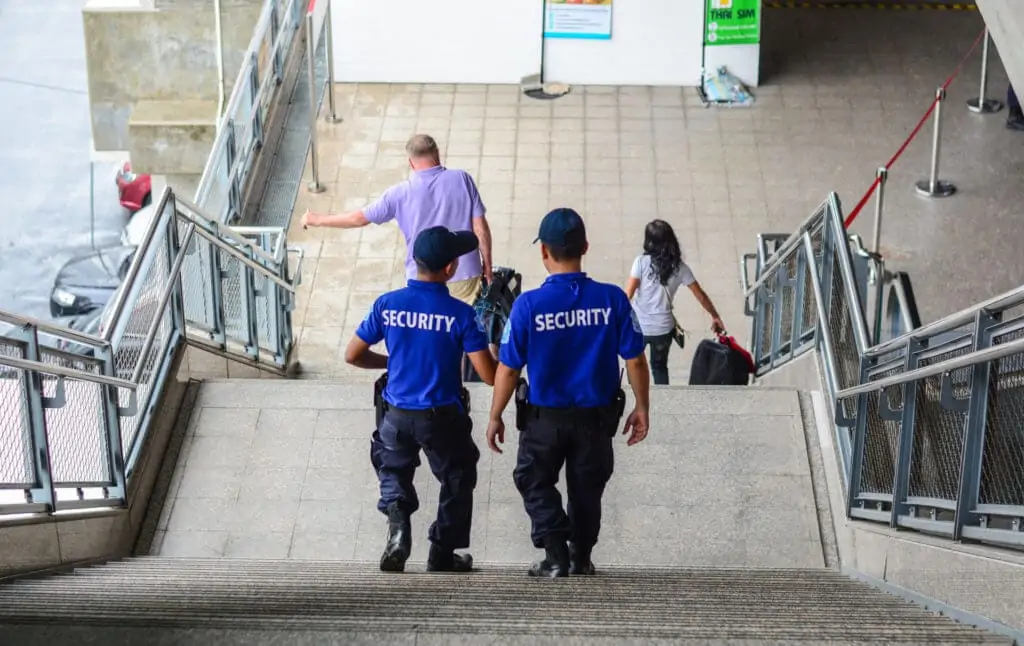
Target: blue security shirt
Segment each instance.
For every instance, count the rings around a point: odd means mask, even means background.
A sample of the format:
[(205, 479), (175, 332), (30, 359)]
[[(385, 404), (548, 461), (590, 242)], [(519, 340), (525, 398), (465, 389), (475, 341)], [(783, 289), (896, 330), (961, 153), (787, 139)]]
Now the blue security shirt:
[(393, 407), (411, 410), (420, 410), (460, 403), (462, 354), (487, 350), (487, 340), (478, 326), (473, 308), (451, 296), (445, 284), (410, 280), (407, 287), (381, 295), (356, 331), (357, 336), (371, 346), (384, 340), (388, 353), (388, 382), (382, 397)]
[(530, 404), (551, 408), (587, 408), (611, 405), (620, 384), (619, 357), (628, 360), (639, 356), (645, 348), (644, 338), (627, 297), (619, 286), (593, 281), (583, 273), (552, 274), (538, 289), (525, 292), (514, 302), (509, 320), (505, 327), (499, 356), (502, 363), (516, 371), (528, 367)]

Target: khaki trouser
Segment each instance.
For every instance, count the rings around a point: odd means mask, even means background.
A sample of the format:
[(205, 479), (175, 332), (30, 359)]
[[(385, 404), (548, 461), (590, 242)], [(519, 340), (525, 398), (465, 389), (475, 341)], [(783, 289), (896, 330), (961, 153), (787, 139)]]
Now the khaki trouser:
[(474, 277), (474, 278), (457, 281), (452, 281), (447, 284), (451, 296), (473, 307), (482, 287), (482, 281), (481, 277)]

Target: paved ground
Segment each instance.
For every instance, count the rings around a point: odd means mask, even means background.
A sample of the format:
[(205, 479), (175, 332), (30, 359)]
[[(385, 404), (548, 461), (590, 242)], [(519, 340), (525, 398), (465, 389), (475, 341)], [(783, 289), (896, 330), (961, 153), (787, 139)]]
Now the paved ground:
[[(622, 284), (641, 243), (644, 223), (658, 216), (677, 227), (687, 258), (734, 333), (747, 338), (749, 323), (741, 314), (737, 258), (753, 248), (757, 232), (789, 232), (833, 189), (850, 209), (871, 183), (875, 170), (898, 148), (983, 27), (977, 12), (913, 12), (779, 9), (765, 11), (764, 82), (751, 109), (703, 109), (691, 88), (581, 87), (557, 101), (541, 102), (520, 96), (515, 88), (496, 86), (343, 85), (336, 88), (342, 125), (320, 124), (325, 193), (314, 197), (301, 189), (295, 214), (309, 208), (357, 209), (406, 174), (402, 143), (412, 132), (425, 131), (440, 139), (446, 164), (471, 171), (477, 177), (493, 229), (497, 262), (515, 265), (533, 287), (544, 275), (532, 244), (538, 220), (551, 206), (572, 205), (590, 221), (592, 249), (585, 268), (600, 279)], [(941, 175), (956, 182), (961, 192), (945, 201), (916, 196), (912, 185), (927, 174), (931, 132), (926, 128), (890, 172), (882, 245), (891, 266), (910, 271), (926, 322), (1024, 282), (1015, 229), (1021, 215), (1020, 153), (1024, 135), (1005, 131), (1002, 114), (984, 117), (967, 112), (963, 102), (977, 91), (979, 55), (974, 55), (948, 93)], [(301, 360), (312, 377), (348, 374), (339, 354), (376, 294), (402, 283), (403, 244), (394, 225), (347, 232), (290, 230), (289, 240), (303, 245), (311, 257), (295, 323), (303, 327)], [(691, 349), (707, 327), (705, 316), (685, 293), (677, 304), (682, 323), (694, 333)], [(990, 94), (1003, 95), (1007, 81), (996, 56), (992, 58)], [(671, 370), (675, 382), (685, 378), (690, 359), (687, 351), (672, 353)], [(871, 210), (853, 228), (870, 239)]]
[[(4, 204), (3, 225), (0, 229), (0, 309), (49, 319), (48, 294), (58, 269), (72, 255), (90, 250), (89, 165), (91, 138), (81, 17), (82, 0), (50, 0), (42, 4), (17, 0), (0, 0), (0, 97), (0, 118), (4, 133), (0, 140), (0, 204)], [(127, 215), (118, 203), (111, 165), (96, 165), (96, 245), (116, 244)]]
[[(204, 383), (174, 475), (153, 551), (166, 556), (317, 559), (371, 561), (378, 559), (385, 530), (384, 518), (376, 509), (377, 485), (369, 460), (368, 434), (373, 422), (368, 386), (261, 380)], [(797, 567), (824, 566), (798, 400), (793, 390), (688, 390), (662, 389), (653, 394), (654, 430), (645, 443), (627, 448), (622, 438), (617, 439), (616, 471), (605, 497), (605, 528), (596, 558), (606, 564)], [(479, 561), (525, 564), (537, 555), (529, 541), (528, 520), (512, 481), (516, 433), (510, 426), (506, 453), (497, 457), (479, 441), (489, 405), (490, 388), (472, 390), (475, 429), (482, 452), (475, 498), (472, 552)], [(426, 529), (433, 517), (440, 488), (425, 465), (416, 474), (422, 510), (414, 516), (414, 561), (426, 561)]]

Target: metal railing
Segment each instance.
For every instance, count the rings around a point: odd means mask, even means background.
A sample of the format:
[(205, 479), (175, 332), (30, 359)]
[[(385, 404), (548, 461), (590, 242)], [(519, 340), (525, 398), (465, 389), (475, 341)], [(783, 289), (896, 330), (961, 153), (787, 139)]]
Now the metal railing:
[(126, 502), (126, 488), (180, 346), (185, 342), (279, 373), (286, 372), (294, 342), (290, 315), (302, 262), (302, 252), (285, 248), (285, 232), (278, 228), (230, 229), (208, 219), (199, 208), (165, 189), (154, 218), (122, 284), (101, 316), (97, 334), (66, 329), (0, 311), (0, 321), (12, 326), (0, 339), (0, 514), (61, 511), (66, 509), (121, 506)]
[[(759, 235), (757, 252), (742, 259), (747, 314), (753, 318), (752, 350), (759, 375), (767, 374), (813, 348), (818, 350), (825, 388), (831, 401), (849, 516), (949, 537), (1024, 547), (1024, 286), (922, 327), (918, 323), (911, 290), (904, 274), (888, 274), (877, 257), (865, 252), (858, 238), (846, 234), (838, 198), (833, 194), (791, 236)], [(755, 280), (748, 285), (748, 265), (755, 262)]]
[(223, 115), (219, 115), (218, 132), (193, 201), (217, 223), (234, 223), (241, 217), (244, 191), (254, 161), (255, 153), (264, 143), (265, 129), (276, 90), (282, 81), (288, 52), (304, 21), (307, 0), (266, 0)]

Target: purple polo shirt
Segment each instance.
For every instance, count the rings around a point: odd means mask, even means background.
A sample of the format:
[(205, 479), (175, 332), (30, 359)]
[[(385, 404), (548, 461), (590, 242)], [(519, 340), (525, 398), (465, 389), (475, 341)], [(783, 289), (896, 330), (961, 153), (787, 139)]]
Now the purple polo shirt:
[[(409, 180), (391, 187), (374, 203), (363, 210), (365, 216), (371, 223), (382, 224), (391, 220), (396, 221), (405, 238), (407, 248), (406, 269), (408, 278), (415, 279), (417, 272), (412, 254), (413, 244), (417, 235), (422, 231), (433, 226), (443, 226), (453, 231), (472, 230), (472, 219), (483, 217), (486, 212), (473, 178), (465, 171), (436, 166), (432, 168), (415, 172)], [(475, 251), (460, 258), (459, 267), (451, 280), (456, 281), (479, 277), (482, 273), (482, 264), (479, 251)]]

